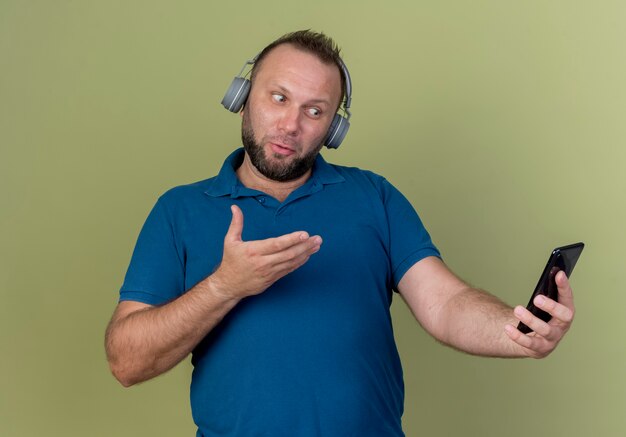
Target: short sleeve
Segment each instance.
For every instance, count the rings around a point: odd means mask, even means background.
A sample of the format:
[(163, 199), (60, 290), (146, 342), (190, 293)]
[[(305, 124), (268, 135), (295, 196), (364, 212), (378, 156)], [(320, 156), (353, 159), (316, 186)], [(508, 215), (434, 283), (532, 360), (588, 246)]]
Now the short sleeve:
[(389, 245), (393, 286), (397, 290), (398, 284), (407, 270), (420, 260), (429, 256), (441, 257), (440, 252), (433, 243), (430, 236), (417, 213), (405, 196), (386, 180), (382, 179), (382, 193), (387, 215), (389, 227)]
[(153, 305), (161, 305), (181, 295), (184, 291), (184, 268), (181, 255), (178, 250), (173, 224), (163, 198), (160, 198), (150, 213), (143, 226), (138, 238), (125, 279), (120, 291), (120, 301), (128, 300), (141, 302)]

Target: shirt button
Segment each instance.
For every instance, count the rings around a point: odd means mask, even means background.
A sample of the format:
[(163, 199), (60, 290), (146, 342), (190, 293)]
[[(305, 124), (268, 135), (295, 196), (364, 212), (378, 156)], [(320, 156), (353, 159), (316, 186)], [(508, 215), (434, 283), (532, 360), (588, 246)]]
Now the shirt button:
[(259, 197), (258, 200), (261, 204), (265, 203), (265, 197)]

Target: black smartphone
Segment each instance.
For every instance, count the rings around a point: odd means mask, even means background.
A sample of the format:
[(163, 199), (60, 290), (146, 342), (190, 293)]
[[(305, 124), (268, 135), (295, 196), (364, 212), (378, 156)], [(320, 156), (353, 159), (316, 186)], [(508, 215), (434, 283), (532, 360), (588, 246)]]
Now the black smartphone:
[[(527, 306), (528, 310), (543, 321), (548, 322), (551, 318), (550, 314), (536, 307), (533, 303), (534, 298), (539, 294), (545, 295), (553, 300), (558, 301), (558, 291), (555, 279), (556, 274), (560, 271), (564, 271), (567, 277), (569, 278), (584, 247), (583, 242), (573, 244), (556, 248), (552, 252), (547, 263)], [(532, 329), (520, 321), (517, 328), (521, 332), (526, 334), (532, 332)]]

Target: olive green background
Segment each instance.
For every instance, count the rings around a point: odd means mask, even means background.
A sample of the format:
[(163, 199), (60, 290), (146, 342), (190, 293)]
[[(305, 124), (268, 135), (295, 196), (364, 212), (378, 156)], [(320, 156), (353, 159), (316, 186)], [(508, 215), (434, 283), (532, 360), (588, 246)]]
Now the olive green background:
[(624, 267), (626, 96), (626, 5), (619, 1), (334, 1), (300, 2), (118, 1), (1, 1), (0, 17), (0, 436), (172, 436), (195, 435), (188, 402), (189, 362), (148, 383), (124, 390), (108, 372), (102, 341), (139, 229), (157, 197), (168, 188), (213, 176), (227, 154), (239, 144), (239, 118), (220, 107), (220, 98), (243, 63), (279, 34), (304, 27), (324, 31), (340, 42), (354, 85), (352, 128), (340, 150), (322, 152), (330, 162), (362, 167), (383, 174), (412, 200), (448, 264), (462, 277), (513, 304), (525, 304), (552, 247), (581, 240), (588, 244), (572, 279), (577, 305), (576, 322), (557, 350), (546, 360), (506, 360), (471, 357), (440, 346), (419, 328), (399, 298), (393, 304), (395, 330), (405, 369), (406, 395), (404, 426), (407, 436), (619, 436), (626, 428), (624, 317), (626, 298), (617, 280)]

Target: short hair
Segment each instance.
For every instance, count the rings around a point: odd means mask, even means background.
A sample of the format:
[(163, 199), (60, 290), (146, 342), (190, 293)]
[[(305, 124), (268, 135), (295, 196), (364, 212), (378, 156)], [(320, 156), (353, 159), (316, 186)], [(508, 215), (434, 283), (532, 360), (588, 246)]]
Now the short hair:
[(306, 29), (288, 33), (280, 37), (268, 45), (257, 55), (256, 60), (251, 71), (251, 82), (253, 83), (256, 75), (262, 64), (263, 59), (275, 48), (280, 45), (289, 44), (298, 49), (314, 55), (322, 62), (328, 65), (332, 64), (336, 65), (340, 74), (342, 95), (339, 103), (340, 107), (346, 96), (346, 78), (342, 66), (343, 62), (340, 56), (340, 50), (336, 43), (328, 36), (320, 32), (316, 32)]

